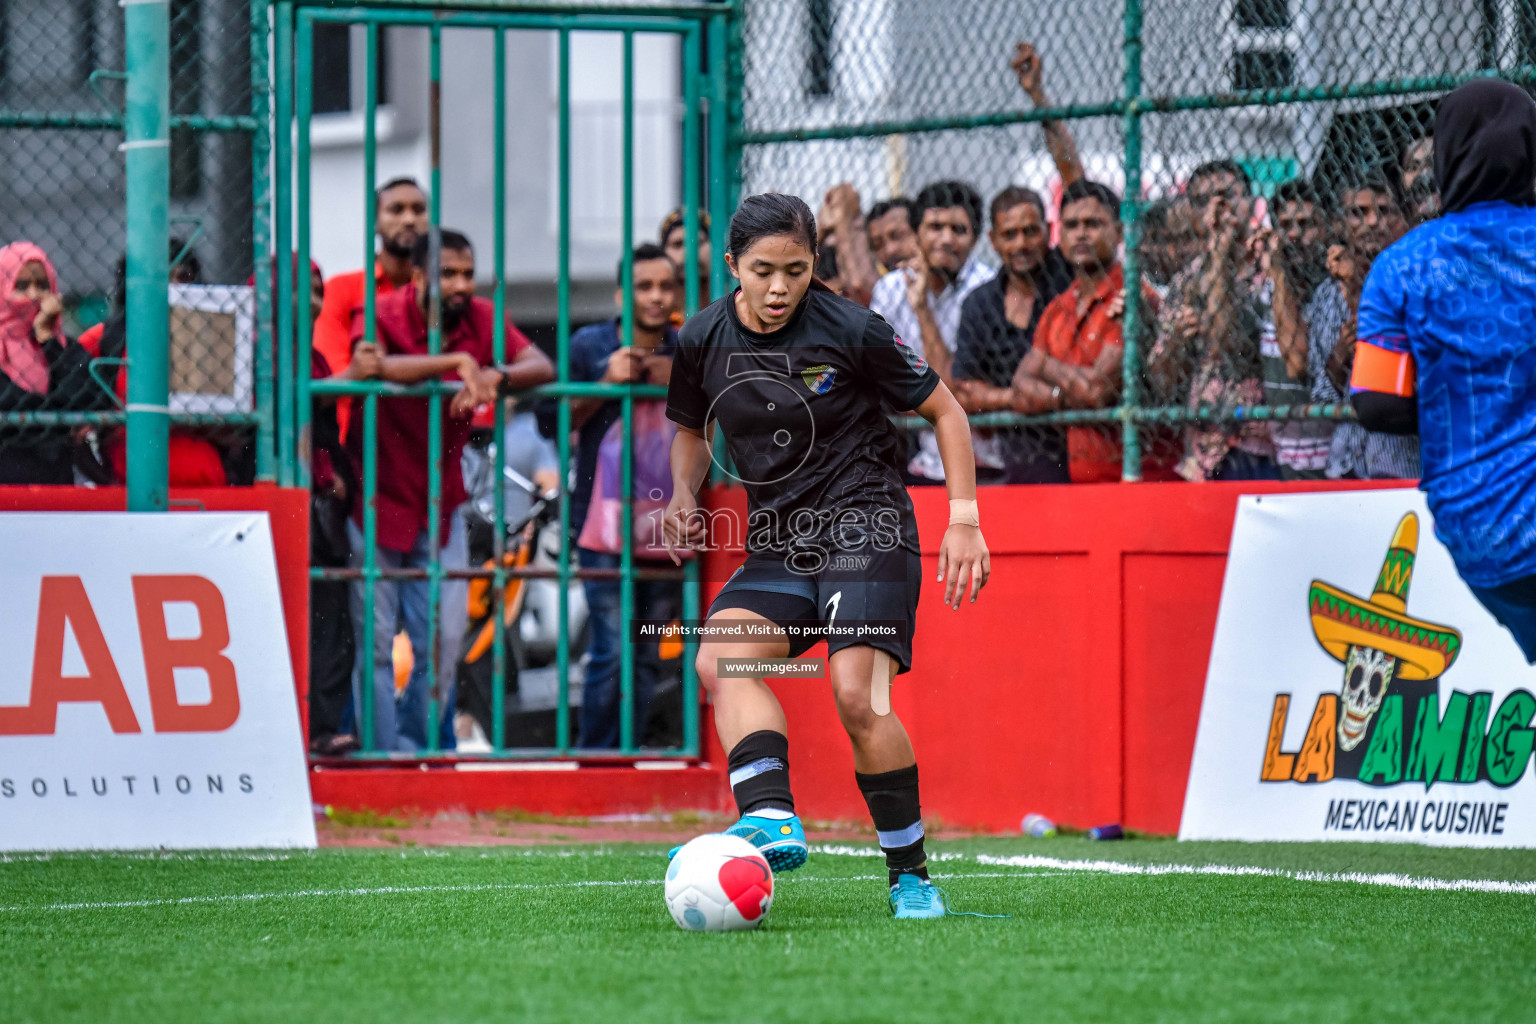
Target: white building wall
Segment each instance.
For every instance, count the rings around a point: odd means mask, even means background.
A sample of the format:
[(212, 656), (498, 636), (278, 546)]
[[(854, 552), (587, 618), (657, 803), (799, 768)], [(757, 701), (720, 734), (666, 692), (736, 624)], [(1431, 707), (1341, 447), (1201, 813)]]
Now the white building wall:
[[(510, 284), (554, 288), (558, 256), (558, 40), (553, 32), (516, 31), (507, 33), (506, 277)], [(571, 273), (574, 281), (611, 281), (622, 247), (622, 41), (617, 33), (573, 33), (571, 45)], [(488, 284), (493, 278), (494, 99), (494, 35), (481, 29), (443, 31), (441, 223), (466, 232), (476, 244), (479, 276)], [(635, 142), (633, 239), (653, 241), (660, 222), (681, 199), (681, 48), (676, 36), (644, 33), (636, 37), (634, 60)], [(362, 265), (368, 184), (363, 181), (363, 125), (360, 113), (316, 116), (312, 130), (311, 205), (313, 252), (328, 274)], [(412, 175), (428, 185), (431, 167), (427, 118), (428, 56), (426, 31), (398, 30), (389, 34), (391, 102), (379, 112), (376, 184), (398, 175)]]

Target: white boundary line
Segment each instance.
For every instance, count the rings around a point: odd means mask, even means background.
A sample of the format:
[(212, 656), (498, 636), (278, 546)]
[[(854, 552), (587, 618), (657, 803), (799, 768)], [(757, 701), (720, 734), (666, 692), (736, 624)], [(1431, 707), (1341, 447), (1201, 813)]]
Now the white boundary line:
[[(199, 896), (157, 899), (0, 906), (0, 913), (140, 908), (248, 902), (300, 898), (438, 893), (459, 893), (519, 890), (546, 890), (572, 888), (648, 886), (663, 884), (664, 879), (623, 879), (619, 880), (587, 880), (564, 882), (483, 884), (448, 886), (395, 886)], [(840, 883), (849, 882), (886, 881), (887, 875), (861, 875), (831, 878), (819, 877), (788, 877), (777, 879), (776, 884)], [(970, 872), (958, 875), (935, 875), (936, 878), (1015, 878), (1040, 876), (1046, 872)]]
[(1057, 870), (1145, 876), (1184, 875), (1260, 876), (1314, 882), (1343, 882), (1397, 888), (1424, 890), (1473, 891), (1531, 895), (1536, 893), (1536, 881), (1514, 882), (1490, 879), (1443, 879), (1386, 873), (1296, 871), (1261, 867), (1222, 865), (1138, 864), (1101, 860), (1074, 860), (1032, 855), (998, 856), (978, 854), (975, 859), (979, 863), (988, 865), (1053, 869)]
[[(1515, 882), (1493, 879), (1444, 879), (1389, 873), (1303, 871), (1238, 865), (1131, 863), (1108, 860), (1079, 860), (1033, 855), (998, 856), (976, 853), (974, 862), (986, 866), (1041, 869), (1034, 871), (936, 873), (935, 878), (985, 878), (1057, 877), (1073, 872), (1134, 876), (1192, 875), (1265, 877), (1307, 882), (1348, 883), (1424, 891), (1464, 891), (1536, 896), (1536, 881)], [(0, 913), (159, 907), (317, 897), (510, 891), (531, 891), (573, 888), (661, 885), (661, 879), (623, 879), (536, 883), (496, 883), (449, 886), (393, 886), (198, 896), (159, 899), (0, 906)], [(875, 857), (881, 854), (877, 847), (813, 844), (812, 852), (834, 856)], [(787, 876), (781, 881), (796, 884), (883, 880), (885, 875), (835, 877)], [(972, 860), (970, 855), (952, 852), (934, 854), (934, 861)], [(547, 856), (571, 856), (568, 851), (548, 850)], [(216, 853), (208, 859), (224, 859)], [(281, 854), (270, 859), (289, 859)]]

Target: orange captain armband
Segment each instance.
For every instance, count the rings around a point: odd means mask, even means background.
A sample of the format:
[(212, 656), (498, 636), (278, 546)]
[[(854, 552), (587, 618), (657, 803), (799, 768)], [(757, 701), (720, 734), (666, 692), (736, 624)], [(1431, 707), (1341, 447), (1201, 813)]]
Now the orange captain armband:
[(1350, 389), (1352, 393), (1367, 391), (1407, 398), (1416, 395), (1416, 366), (1411, 354), (1391, 351), (1362, 339), (1356, 346)]

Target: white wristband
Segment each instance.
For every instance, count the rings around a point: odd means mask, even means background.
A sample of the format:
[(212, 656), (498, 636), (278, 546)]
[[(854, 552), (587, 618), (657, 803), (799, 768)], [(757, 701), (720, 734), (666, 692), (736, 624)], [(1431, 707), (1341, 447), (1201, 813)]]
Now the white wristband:
[(966, 525), (979, 528), (979, 509), (977, 500), (955, 499), (949, 499), (950, 513), (949, 525)]

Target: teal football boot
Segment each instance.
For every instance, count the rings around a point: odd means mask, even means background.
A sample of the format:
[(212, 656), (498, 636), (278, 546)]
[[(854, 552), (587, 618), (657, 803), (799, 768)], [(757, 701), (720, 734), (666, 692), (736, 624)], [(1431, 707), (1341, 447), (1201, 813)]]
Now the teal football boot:
[[(802, 823), (798, 816), (780, 819), (747, 814), (723, 833), (739, 836), (747, 841), (761, 852), (775, 873), (792, 871), (804, 865), (808, 856), (808, 846)], [(669, 859), (675, 856), (681, 846), (669, 850)]]
[(914, 874), (904, 873), (899, 875), (897, 883), (889, 890), (889, 905), (896, 919), (929, 919), (946, 917), (947, 910), (943, 893), (930, 882)]

